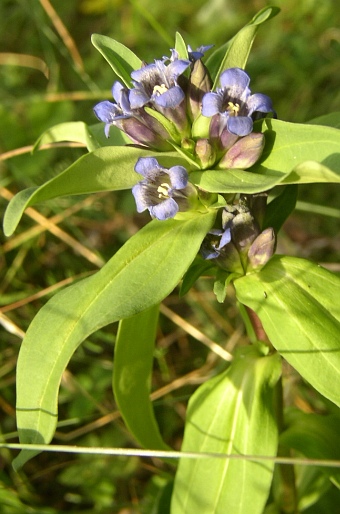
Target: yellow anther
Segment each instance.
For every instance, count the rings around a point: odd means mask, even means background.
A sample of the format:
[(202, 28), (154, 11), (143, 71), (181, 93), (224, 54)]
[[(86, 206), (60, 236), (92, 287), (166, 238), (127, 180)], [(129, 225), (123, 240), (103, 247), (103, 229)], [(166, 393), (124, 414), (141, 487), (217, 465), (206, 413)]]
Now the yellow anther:
[(230, 115), (233, 116), (237, 116), (239, 113), (240, 107), (238, 103), (228, 102), (228, 110)]
[(168, 91), (168, 88), (164, 85), (166, 84), (160, 84), (162, 85), (158, 85), (154, 86), (153, 93), (153, 94), (160, 95)]
[(162, 183), (159, 187), (158, 185), (157, 192), (159, 193), (158, 197), (161, 198), (167, 198), (169, 197), (168, 192), (170, 188), (170, 185), (167, 183)]

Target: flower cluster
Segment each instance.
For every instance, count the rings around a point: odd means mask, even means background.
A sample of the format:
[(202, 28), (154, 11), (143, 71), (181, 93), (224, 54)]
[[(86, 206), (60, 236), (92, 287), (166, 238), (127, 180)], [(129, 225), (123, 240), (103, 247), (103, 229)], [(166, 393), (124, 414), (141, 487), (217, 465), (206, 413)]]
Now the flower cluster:
[[(271, 113), (276, 116), (270, 98), (263, 94), (252, 94), (249, 87), (250, 79), (246, 72), (239, 68), (228, 68), (219, 77), (220, 87), (212, 91), (212, 82), (209, 72), (202, 59), (211, 46), (203, 46), (194, 51), (188, 46), (187, 59), (182, 59), (176, 50), (171, 50), (171, 56), (146, 64), (131, 73), (131, 88), (126, 87), (118, 81), (114, 83), (112, 90), (114, 102), (102, 101), (93, 108), (97, 118), (105, 123), (105, 135), (109, 137), (110, 128), (115, 125), (126, 134), (134, 145), (159, 152), (174, 150), (187, 157), (188, 163), (202, 170), (248, 169), (260, 158), (265, 144), (264, 135), (254, 131), (254, 121)], [(265, 195), (241, 195), (237, 205), (229, 204), (230, 198), (225, 196), (221, 205), (225, 205), (222, 215), (221, 229), (215, 229), (208, 233), (201, 246), (201, 254), (205, 259), (212, 260), (226, 272), (242, 274), (266, 263), (274, 251), (275, 237), (273, 230), (269, 228), (261, 232), (258, 213), (263, 210), (266, 200)], [(135, 166), (135, 170), (142, 178), (132, 189), (138, 212), (148, 211), (152, 217), (163, 221), (176, 216), (179, 212), (201, 209), (214, 203), (213, 195), (199, 189), (190, 182), (190, 170), (179, 164), (166, 169), (153, 157), (140, 157)]]
[(267, 228), (261, 232), (259, 222), (263, 210), (266, 202), (266, 195), (256, 195), (248, 196), (243, 195), (240, 199), (238, 205), (227, 205), (224, 209), (222, 215), (222, 230), (216, 229), (209, 232), (203, 242), (200, 251), (201, 255), (208, 260), (213, 260), (221, 268), (231, 273), (237, 273), (242, 275), (247, 271), (261, 267), (265, 264), (274, 253), (275, 245), (275, 235), (272, 228)]
[[(114, 125), (127, 134), (133, 143), (148, 148), (159, 151), (173, 150), (173, 145), (181, 147), (190, 153), (201, 169), (215, 168), (224, 169), (233, 168), (246, 169), (253, 165), (260, 157), (264, 146), (263, 134), (253, 133), (253, 121), (271, 112), (275, 115), (270, 98), (262, 94), (251, 94), (249, 87), (250, 79), (246, 72), (238, 68), (227, 69), (220, 76), (220, 88), (212, 92), (212, 81), (208, 71), (201, 59), (210, 46), (203, 46), (194, 51), (188, 47), (188, 59), (180, 59), (177, 50), (172, 50), (171, 56), (144, 65), (131, 73), (131, 88), (126, 87), (118, 81), (113, 84), (112, 92), (115, 102), (105, 101), (96, 105), (94, 111), (99, 120), (105, 122), (105, 134), (109, 136), (110, 127)], [(202, 116), (211, 120), (208, 134), (204, 128), (198, 135), (193, 135), (193, 124)]]

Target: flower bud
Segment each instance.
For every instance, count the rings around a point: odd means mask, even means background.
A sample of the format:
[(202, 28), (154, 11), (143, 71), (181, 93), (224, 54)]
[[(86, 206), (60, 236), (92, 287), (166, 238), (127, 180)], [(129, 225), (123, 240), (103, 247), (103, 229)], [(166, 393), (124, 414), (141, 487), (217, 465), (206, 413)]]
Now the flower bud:
[(249, 209), (257, 223), (259, 227), (262, 227), (263, 222), (265, 214), (268, 196), (268, 193), (262, 191), (261, 193), (249, 195), (241, 195), (240, 200), (245, 202), (245, 203)]
[(201, 111), (202, 99), (205, 93), (211, 90), (212, 82), (207, 69), (200, 59), (194, 62), (192, 71), (190, 75), (188, 87), (189, 101), (189, 105), (191, 113), (193, 120)]
[(200, 160), (201, 165), (201, 169), (207, 169), (211, 167), (215, 162), (216, 154), (213, 148), (208, 139), (199, 139), (195, 145), (195, 153), (196, 157)]
[(236, 247), (240, 253), (246, 254), (251, 245), (258, 235), (259, 234), (259, 230), (256, 224), (252, 215), (248, 212), (243, 212), (245, 213), (240, 213), (235, 216), (230, 224), (232, 228), (233, 241)]
[(273, 228), (267, 228), (255, 239), (249, 249), (248, 254), (248, 270), (255, 269), (264, 266), (268, 261), (274, 253), (276, 240), (275, 239), (275, 234)]
[(172, 148), (166, 140), (162, 136), (162, 134), (157, 133), (152, 130), (153, 126), (151, 125), (150, 127), (141, 121), (135, 118), (131, 117), (132, 118), (125, 118), (117, 120), (114, 123), (117, 127), (128, 135), (134, 143), (143, 145), (156, 150), (162, 151), (166, 151)]
[(252, 133), (239, 139), (226, 153), (222, 158), (218, 165), (220, 169), (236, 168), (237, 169), (249, 169), (260, 157), (264, 148), (265, 140), (264, 135), (260, 133)]

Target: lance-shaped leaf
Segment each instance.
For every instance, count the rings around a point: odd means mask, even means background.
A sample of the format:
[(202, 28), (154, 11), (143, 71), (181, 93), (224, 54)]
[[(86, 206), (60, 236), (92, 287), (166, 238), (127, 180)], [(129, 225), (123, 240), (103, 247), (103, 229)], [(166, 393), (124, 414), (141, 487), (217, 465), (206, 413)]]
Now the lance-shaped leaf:
[(340, 182), (340, 131), (334, 128), (319, 125), (290, 123), (272, 119), (265, 119), (256, 126), (262, 125), (262, 130), (265, 134), (266, 144), (260, 161), (251, 168), (251, 172), (267, 174), (272, 171), (287, 173), (292, 172), (289, 176), (283, 178), (282, 183)]
[[(273, 402), (274, 388), (281, 372), (280, 355), (265, 356), (254, 345), (241, 350), (228, 370), (208, 381), (197, 390), (189, 402), (182, 451), (210, 452), (226, 455), (257, 455), (276, 456), (278, 435), (276, 422), (273, 412)], [(204, 514), (242, 514), (246, 513), (261, 514), (268, 496), (275, 464), (269, 461), (258, 462), (236, 459), (206, 457), (199, 459), (181, 459), (175, 480), (171, 514), (199, 513)]]
[(281, 354), (314, 388), (340, 407), (340, 306), (339, 301), (340, 277), (307, 260), (285, 256), (274, 256), (261, 271), (237, 279), (234, 283), (238, 300), (257, 313), (272, 344)]
[(91, 38), (92, 43), (95, 47), (103, 56), (118, 76), (124, 83), (127, 87), (131, 87), (131, 72), (142, 67), (142, 61), (128, 48), (122, 44), (107, 36), (97, 34), (93, 34)]
[(113, 387), (116, 401), (125, 423), (139, 444), (149, 449), (169, 449), (162, 439), (154, 413), (150, 396), (152, 367), (158, 318), (159, 305), (156, 305), (147, 310), (120, 321), (119, 328), (115, 344), (113, 379)]
[(214, 81), (213, 90), (218, 86), (218, 81), (221, 74), (225, 69), (233, 67), (245, 68), (250, 51), (258, 29), (261, 24), (269, 20), (278, 14), (280, 10), (278, 7), (270, 6), (259, 11), (246, 26), (241, 29), (233, 38), (224, 45), (216, 50), (206, 61), (206, 65)]
[(100, 123), (90, 126), (83, 122), (67, 122), (56, 125), (46, 130), (38, 139), (34, 146), (34, 150), (40, 149), (42, 145), (66, 141), (77, 142), (85, 145), (89, 152), (93, 151), (103, 146), (109, 146), (124, 145), (127, 143), (131, 142), (122, 131), (113, 126), (110, 131), (110, 138), (106, 138), (104, 132), (104, 124)]
[[(7, 236), (11, 235), (17, 226), (25, 209), (35, 204), (61, 196), (93, 193), (103, 191), (112, 191), (132, 188), (142, 177), (134, 171), (134, 166), (138, 158), (144, 156), (155, 156), (159, 157), (159, 153), (152, 152), (133, 147), (104, 147), (83, 156), (61, 173), (38, 188), (29, 188), (18, 193), (10, 202), (4, 215), (4, 231)], [(185, 161), (179, 157), (177, 153), (162, 153), (159, 159), (160, 163), (169, 167), (180, 164)]]
[(194, 171), (190, 173), (190, 181), (204, 190), (213, 193), (242, 193), (253, 194), (265, 191), (279, 185), (287, 174), (273, 171), (268, 171), (264, 174), (236, 169), (229, 169), (227, 170), (216, 170)]
[[(53, 437), (57, 420), (57, 403), (59, 386), (62, 374), (72, 355), (81, 342), (92, 333), (105, 325), (136, 314), (162, 301), (174, 288), (193, 260), (205, 235), (213, 225), (215, 212), (208, 212), (185, 221), (169, 220), (165, 222), (154, 220), (133, 236), (112, 258), (103, 268), (94, 275), (75, 284), (55, 295), (39, 312), (30, 325), (20, 350), (17, 369), (17, 424), (21, 443), (48, 443)], [(20, 467), (33, 455), (30, 451), (24, 451), (16, 459), (15, 466)]]
[(175, 41), (175, 49), (178, 53), (179, 59), (188, 59), (188, 51), (187, 46), (182, 36), (179, 32), (176, 32)]

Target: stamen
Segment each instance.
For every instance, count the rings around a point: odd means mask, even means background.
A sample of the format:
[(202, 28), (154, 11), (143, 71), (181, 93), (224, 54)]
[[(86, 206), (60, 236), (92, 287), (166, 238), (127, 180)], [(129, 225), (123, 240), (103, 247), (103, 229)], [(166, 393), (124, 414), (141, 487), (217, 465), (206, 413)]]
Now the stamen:
[(169, 198), (168, 192), (170, 188), (170, 184), (166, 183), (162, 183), (159, 187), (158, 185), (157, 192), (159, 193), (158, 197), (161, 198)]
[(168, 88), (164, 85), (166, 84), (160, 84), (162, 85), (158, 85), (154, 86), (153, 93), (154, 95), (158, 96), (168, 91)]
[(230, 101), (228, 103), (228, 111), (230, 116), (236, 116), (239, 114), (240, 106), (238, 103), (234, 103)]

